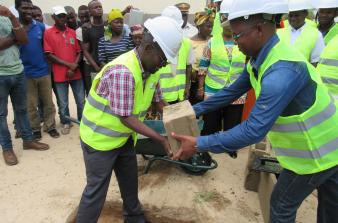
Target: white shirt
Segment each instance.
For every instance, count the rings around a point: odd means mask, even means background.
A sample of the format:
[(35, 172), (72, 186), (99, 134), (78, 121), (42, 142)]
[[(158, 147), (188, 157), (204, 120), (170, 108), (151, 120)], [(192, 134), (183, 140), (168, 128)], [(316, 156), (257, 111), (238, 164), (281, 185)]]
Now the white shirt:
[[(321, 53), (324, 49), (325, 47), (325, 43), (322, 35), (319, 30), (318, 33), (318, 37), (315, 45), (311, 52), (310, 61), (311, 63), (315, 63), (319, 62)], [(305, 23), (303, 26), (296, 30), (290, 24), (289, 28), (291, 29), (290, 44), (293, 45), (296, 41), (307, 24)]]
[(187, 23), (187, 24), (183, 29), (183, 36), (187, 38), (191, 38), (197, 34), (198, 33), (198, 29), (196, 27), (189, 23)]

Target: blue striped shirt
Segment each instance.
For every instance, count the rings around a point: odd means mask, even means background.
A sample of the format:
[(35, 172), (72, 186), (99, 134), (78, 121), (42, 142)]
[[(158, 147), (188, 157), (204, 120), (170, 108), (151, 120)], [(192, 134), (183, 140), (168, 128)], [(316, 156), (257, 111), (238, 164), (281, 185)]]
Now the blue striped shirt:
[(100, 38), (98, 46), (98, 59), (100, 63), (105, 63), (105, 64), (111, 61), (122, 54), (134, 48), (135, 47), (132, 40), (130, 36), (124, 35), (123, 35), (122, 39), (116, 43), (112, 43), (111, 40), (105, 40), (105, 37)]

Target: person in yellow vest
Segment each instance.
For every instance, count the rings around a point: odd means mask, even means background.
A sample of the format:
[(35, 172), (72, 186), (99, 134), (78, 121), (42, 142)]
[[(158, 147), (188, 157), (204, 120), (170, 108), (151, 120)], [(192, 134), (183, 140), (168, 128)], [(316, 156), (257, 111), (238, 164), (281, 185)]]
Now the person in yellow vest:
[[(221, 36), (223, 31), (221, 24), (222, 23), (221, 18), (221, 12), (220, 14), (221, 5), (223, 2), (223, 0), (213, 0), (214, 6), (216, 8), (216, 12), (215, 19), (212, 32), (212, 36)], [(229, 0), (224, 0), (227, 1)]]
[(188, 22), (188, 18), (189, 14), (190, 4), (183, 2), (185, 3), (179, 3), (175, 5), (181, 12), (183, 20), (184, 21), (182, 25), (183, 33), (184, 37), (189, 38), (193, 37), (194, 36), (198, 33), (198, 29), (195, 26)]
[[(215, 94), (224, 87), (228, 87), (235, 82), (244, 69), (245, 65), (246, 56), (240, 52), (237, 45), (235, 44), (229, 22), (227, 21), (222, 23), (223, 31), (223, 35), (220, 37), (212, 37), (205, 48), (202, 60), (200, 61), (199, 74), (199, 81), (198, 94), (199, 98), (204, 97), (205, 101), (209, 97)], [(242, 97), (235, 101), (230, 105), (221, 108), (212, 112), (203, 115), (204, 125), (201, 135), (209, 135), (223, 130), (225, 131), (232, 128), (241, 122), (243, 107), (246, 97), (245, 93)]]
[[(190, 84), (192, 68), (192, 63), (193, 65), (195, 59), (194, 54), (192, 48), (190, 39), (184, 37), (182, 43), (181, 47), (178, 54), (178, 59), (175, 63), (169, 64), (156, 72), (160, 75), (160, 85), (163, 99), (170, 104), (176, 103), (185, 100), (189, 98)], [(176, 21), (179, 26), (182, 26), (184, 22), (180, 10), (175, 6), (168, 6), (162, 11), (161, 15), (167, 17), (172, 18)]]
[(219, 91), (203, 102), (193, 106), (197, 116), (216, 110), (231, 103), (253, 86), (257, 100), (248, 119), (235, 127), (225, 132), (220, 132), (212, 135), (195, 137), (172, 133), (172, 136), (181, 142), (181, 147), (173, 158), (183, 160), (198, 152), (208, 152), (220, 153), (236, 151), (249, 145), (260, 142), (267, 134), (273, 150), (279, 162), (283, 168), (271, 196), (270, 205), (270, 223), (295, 223), (297, 210), (306, 197), (310, 195), (314, 190), (318, 190), (318, 223), (337, 222), (338, 216), (338, 189), (338, 103), (332, 98), (315, 68), (294, 48), (280, 40), (276, 34), (277, 14), (287, 12), (286, 0), (256, 0), (254, 5), (251, 0), (235, 0), (230, 10), (229, 19), (234, 38), (239, 48), (250, 60), (240, 77), (230, 86)]
[(318, 63), (321, 53), (325, 46), (322, 34), (316, 28), (305, 22), (305, 19), (308, 14), (308, 10), (313, 7), (308, 0), (289, 0), (289, 12), (288, 16), (289, 26), (278, 30), (278, 34), (279, 38), (299, 50), (305, 57), (308, 61), (314, 65)]
[(83, 151), (87, 178), (87, 184), (83, 192), (77, 215), (77, 223), (85, 223), (97, 222), (106, 197), (112, 173), (114, 171), (118, 182), (123, 202), (124, 218), (124, 223), (142, 223), (146, 222), (138, 197), (137, 162), (134, 147), (137, 141), (137, 133), (141, 134), (160, 142), (170, 155), (170, 147), (167, 139), (146, 126), (142, 122), (153, 100), (158, 103), (163, 104), (158, 83), (159, 76), (153, 74), (170, 61), (175, 61), (182, 41), (182, 30), (173, 19), (165, 17), (158, 17), (147, 20), (144, 25), (146, 29), (140, 46), (122, 55), (105, 65), (95, 78), (88, 96), (80, 126), (81, 147)]
[(328, 88), (334, 99), (338, 101), (338, 52), (337, 48), (338, 44), (338, 35), (336, 35), (328, 44), (321, 55), (321, 58), (318, 64), (317, 69), (320, 74), (322, 79), (324, 83)]
[(324, 37), (325, 45), (327, 45), (330, 41), (332, 39), (337, 35), (338, 35), (338, 25), (335, 21), (335, 17), (338, 17), (338, 1), (336, 0), (322, 0), (320, 1), (314, 1), (314, 5), (318, 10), (318, 30), (321, 32)]

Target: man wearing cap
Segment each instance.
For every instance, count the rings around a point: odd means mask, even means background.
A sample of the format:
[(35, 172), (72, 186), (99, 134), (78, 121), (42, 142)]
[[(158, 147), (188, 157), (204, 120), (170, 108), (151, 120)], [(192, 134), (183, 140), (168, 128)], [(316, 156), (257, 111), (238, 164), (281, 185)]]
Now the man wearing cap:
[(314, 1), (314, 6), (319, 9), (318, 10), (318, 20), (319, 24), (318, 25), (318, 29), (322, 34), (324, 37), (325, 45), (327, 45), (330, 41), (332, 39), (336, 36), (338, 35), (338, 25), (335, 21), (335, 17), (338, 17), (338, 1), (336, 0), (322, 0), (320, 1)]
[(74, 30), (66, 26), (67, 20), (67, 14), (63, 6), (56, 6), (52, 8), (53, 13), (52, 17), (56, 24), (51, 28), (45, 31), (44, 40), (44, 49), (48, 59), (52, 62), (53, 80), (55, 84), (59, 107), (61, 124), (63, 125), (61, 132), (63, 134), (69, 134), (71, 125), (70, 121), (65, 117), (69, 115), (69, 103), (68, 96), (69, 86), (71, 87), (75, 100), (77, 108), (77, 119), (81, 120), (84, 103), (84, 88), (80, 70), (78, 66), (81, 54), (81, 49), (79, 43), (76, 38), (76, 34)]
[(311, 4), (310, 4), (309, 0), (289, 0), (289, 12), (288, 16), (289, 26), (278, 30), (279, 38), (299, 50), (311, 64), (316, 65), (319, 61), (321, 52), (322, 52), (325, 46), (322, 34), (314, 27), (310, 24), (305, 22), (305, 20), (308, 14), (308, 10), (313, 8)]
[(160, 142), (170, 155), (170, 147), (166, 138), (153, 131), (142, 122), (153, 100), (162, 107), (165, 103), (161, 99), (161, 93), (158, 83), (159, 75), (153, 74), (167, 64), (167, 60), (175, 62), (182, 40), (182, 29), (173, 19), (165, 17), (157, 17), (147, 20), (144, 25), (146, 29), (140, 46), (118, 57), (106, 65), (97, 75), (93, 81), (92, 87), (87, 99), (80, 127), (80, 135), (86, 169), (87, 183), (82, 196), (77, 216), (77, 223), (91, 223), (97, 222), (106, 197), (112, 172), (114, 171), (118, 182), (123, 203), (124, 217), (124, 223), (142, 223), (146, 222), (138, 197), (137, 163), (134, 147), (137, 140), (137, 133), (141, 134)]
[(207, 100), (193, 106), (197, 116), (227, 105), (253, 87), (256, 95), (257, 100), (248, 120), (225, 132), (221, 132), (213, 135), (196, 137), (171, 134), (181, 142), (181, 148), (173, 158), (183, 160), (198, 152), (210, 151), (216, 153), (221, 153), (235, 151), (260, 141), (267, 135), (278, 160), (283, 168), (271, 196), (270, 205), (270, 223), (291, 223), (295, 222), (297, 210), (305, 198), (316, 189), (318, 190), (318, 217), (317, 222), (335, 222), (338, 218), (337, 206), (338, 196), (338, 124), (338, 104), (330, 95), (315, 68), (296, 50), (289, 45), (280, 40), (276, 34), (276, 24), (280, 22), (281, 14), (287, 11), (286, 0), (256, 0), (253, 6), (249, 0), (235, 0), (230, 9), (229, 18), (234, 37), (240, 50), (251, 58), (240, 77), (229, 88), (224, 88)]
[(198, 33), (198, 29), (194, 26), (188, 22), (188, 18), (190, 6), (190, 4), (186, 3), (179, 3), (175, 5), (180, 11), (181, 11), (183, 20), (184, 21), (182, 25), (183, 33), (184, 37), (191, 38), (197, 34)]

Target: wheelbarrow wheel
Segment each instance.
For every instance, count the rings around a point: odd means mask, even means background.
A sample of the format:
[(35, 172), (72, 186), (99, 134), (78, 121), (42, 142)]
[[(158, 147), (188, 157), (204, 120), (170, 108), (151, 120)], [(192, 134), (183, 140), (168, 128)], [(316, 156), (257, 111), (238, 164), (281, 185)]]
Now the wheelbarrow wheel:
[(198, 153), (196, 154), (192, 157), (186, 160), (182, 161), (183, 162), (191, 165), (189, 166), (181, 166), (182, 169), (187, 173), (193, 175), (201, 175), (205, 174), (208, 170), (209, 169), (202, 169), (197, 166), (208, 166), (212, 165), (212, 159), (209, 153), (205, 152), (206, 153)]

